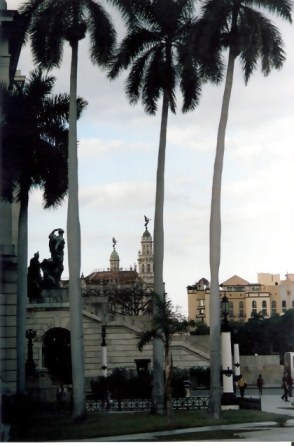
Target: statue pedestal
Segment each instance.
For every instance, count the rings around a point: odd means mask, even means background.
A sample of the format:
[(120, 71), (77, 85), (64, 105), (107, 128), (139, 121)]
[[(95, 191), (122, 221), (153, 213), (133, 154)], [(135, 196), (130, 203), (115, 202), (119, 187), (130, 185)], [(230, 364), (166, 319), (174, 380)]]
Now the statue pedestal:
[(59, 303), (68, 303), (69, 301), (68, 288), (59, 288), (57, 289), (45, 289), (41, 291), (40, 296), (41, 297), (35, 298), (30, 298), (29, 301), (30, 304)]
[(59, 303), (67, 302), (69, 301), (68, 296), (68, 289), (66, 288), (59, 288), (57, 289), (45, 289), (41, 291), (41, 298), (44, 303), (52, 303), (61, 302)]

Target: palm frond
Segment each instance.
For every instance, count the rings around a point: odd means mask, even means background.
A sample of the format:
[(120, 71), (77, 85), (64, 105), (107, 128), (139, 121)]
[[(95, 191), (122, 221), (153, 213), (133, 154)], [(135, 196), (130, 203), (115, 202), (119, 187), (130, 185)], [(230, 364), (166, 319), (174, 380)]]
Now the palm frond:
[[(67, 156), (68, 134), (67, 122), (69, 103), (68, 95), (51, 96), (51, 91), (54, 84), (54, 77), (43, 75), (40, 70), (35, 70), (30, 76), (21, 92), (17, 90), (12, 91), (2, 89), (3, 102), (2, 107), (3, 118), (2, 123), (2, 135), (1, 156), (5, 170), (5, 176), (3, 185), (1, 184), (1, 194), (11, 200), (14, 194), (17, 200), (26, 195), (31, 188), (39, 187), (43, 189), (44, 207), (54, 206), (61, 203), (67, 191)], [(80, 98), (81, 110), (84, 106), (84, 100)]]
[(141, 28), (135, 27), (122, 41), (116, 52), (109, 65), (110, 69), (108, 76), (110, 79), (114, 79), (120, 73), (122, 69), (125, 69), (129, 67), (129, 65), (139, 57), (141, 57), (155, 45), (157, 40), (153, 33), (145, 28)]
[(65, 29), (64, 18), (64, 11), (61, 15), (56, 13), (55, 2), (50, 2), (47, 7), (37, 10), (32, 18), (30, 29), (31, 45), (34, 61), (35, 63), (40, 65), (43, 68), (49, 69), (53, 67), (59, 67), (62, 59), (63, 53), (64, 27)]
[(143, 86), (143, 81), (145, 74), (146, 68), (152, 55), (152, 50), (145, 53), (134, 62), (126, 82), (125, 90), (131, 104), (135, 104), (138, 102)]
[(285, 59), (285, 54), (283, 48), (283, 41), (278, 29), (260, 12), (249, 8), (243, 8), (240, 14), (239, 27), (239, 40), (240, 56), (244, 74), (245, 82), (247, 83), (251, 74), (256, 67), (259, 59), (260, 59), (262, 64), (261, 67), (264, 75), (268, 75), (273, 67), (277, 69), (281, 68)]
[(90, 54), (92, 62), (102, 66), (106, 66), (113, 54), (116, 41), (116, 32), (113, 26), (110, 16), (99, 3), (92, 0), (87, 0), (88, 15), (87, 24), (90, 37)]
[(150, 4), (150, 0), (107, 0), (112, 4), (117, 7), (121, 14), (123, 19), (129, 28), (138, 24), (138, 20), (142, 15), (145, 16), (146, 14), (145, 10), (147, 5), (148, 8)]
[(156, 47), (152, 52), (149, 62), (146, 66), (145, 74), (143, 83), (142, 94), (142, 101), (146, 114), (155, 114), (157, 110), (157, 102), (160, 96), (161, 91), (163, 86), (162, 81), (163, 74), (162, 65), (162, 52), (161, 48)]
[(290, 21), (288, 22), (292, 23), (292, 10), (293, 4), (291, 0), (284, 0), (280, 1), (274, 0), (252, 0), (246, 2), (249, 6), (254, 7), (263, 8), (267, 10), (268, 12), (273, 13), (285, 20)]
[(137, 335), (138, 342), (137, 343), (137, 347), (139, 351), (142, 351), (144, 347), (145, 346), (151, 342), (154, 338), (157, 335), (156, 330), (152, 329), (153, 330), (149, 330), (143, 331)]

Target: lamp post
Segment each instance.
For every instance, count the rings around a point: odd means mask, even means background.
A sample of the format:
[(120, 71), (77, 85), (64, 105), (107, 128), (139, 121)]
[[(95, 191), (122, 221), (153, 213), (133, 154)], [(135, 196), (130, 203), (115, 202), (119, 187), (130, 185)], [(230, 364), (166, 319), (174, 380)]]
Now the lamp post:
[(101, 348), (102, 346), (102, 376), (107, 377), (107, 353), (106, 334), (106, 328), (105, 324), (103, 324), (101, 333), (102, 339)]
[(234, 368), (235, 366), (234, 373), (234, 379), (236, 383), (239, 380), (240, 376), (240, 359), (239, 344), (234, 344)]
[(35, 330), (29, 329), (27, 330), (26, 331), (26, 337), (28, 341), (27, 348), (27, 352), (26, 371), (26, 375), (29, 376), (34, 376), (36, 372), (36, 365), (33, 359), (33, 340), (35, 337), (37, 333)]
[(221, 330), (222, 371), (223, 379), (223, 393), (221, 399), (221, 405), (223, 410), (234, 409), (240, 409), (234, 392), (233, 383), (233, 364), (232, 360), (231, 339), (231, 334), (228, 320), (229, 310), (229, 301), (226, 295), (224, 295), (221, 301), (221, 310), (223, 318)]

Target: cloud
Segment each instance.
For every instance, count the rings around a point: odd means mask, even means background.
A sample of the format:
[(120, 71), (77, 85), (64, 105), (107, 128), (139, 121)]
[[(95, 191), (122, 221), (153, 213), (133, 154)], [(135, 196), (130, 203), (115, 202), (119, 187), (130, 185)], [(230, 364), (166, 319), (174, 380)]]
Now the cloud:
[(136, 207), (142, 208), (145, 206), (149, 206), (153, 204), (154, 190), (154, 184), (142, 183), (121, 182), (119, 183), (110, 183), (99, 187), (81, 188), (80, 195), (80, 202), (82, 207), (90, 209), (93, 211), (96, 209), (103, 208), (110, 210), (126, 209)]
[[(293, 81), (294, 59), (293, 44), (294, 28), (275, 19), (285, 40), (287, 57), (284, 67), (265, 78), (257, 68), (246, 87), (238, 61), (236, 66), (227, 128), (222, 190), (222, 249), (220, 282), (235, 274), (252, 281), (257, 281), (256, 271), (284, 273), (291, 270), (294, 260), (293, 248), (294, 240), (294, 179), (293, 175), (294, 155), (293, 145), (294, 137), (294, 86)], [(112, 247), (111, 239), (114, 235), (119, 241), (118, 247), (123, 266), (127, 267), (136, 261), (144, 226), (144, 214), (151, 218), (150, 229), (153, 233), (156, 168), (160, 126), (161, 105), (159, 101), (157, 116), (146, 116), (140, 102), (136, 107), (129, 104), (124, 91), (126, 73), (111, 83), (103, 72), (88, 60), (88, 43), (85, 38), (81, 43), (79, 52), (78, 91), (89, 103), (78, 124), (79, 154), (80, 214), (82, 237), (82, 269), (85, 275), (95, 268), (107, 268)], [(165, 254), (164, 277), (167, 291), (176, 303), (187, 309), (186, 286), (205, 276), (209, 281), (209, 222), (212, 178), (218, 126), (224, 87), (224, 82), (218, 86), (204, 85), (199, 106), (192, 112), (181, 114), (181, 99), (179, 95), (177, 115), (169, 114), (166, 157), (165, 212)], [(39, 250), (42, 257), (48, 256), (48, 235), (54, 227), (66, 227), (66, 203), (55, 211), (43, 211), (40, 191), (34, 191), (30, 200), (29, 240), (30, 254)], [(62, 68), (52, 71), (57, 78), (56, 91), (68, 92), (70, 53), (66, 48)], [(28, 46), (22, 52), (18, 68), (26, 75), (33, 67)], [(8, 0), (8, 7), (12, 9), (20, 5), (21, 0)], [(119, 33), (124, 33), (120, 24)]]

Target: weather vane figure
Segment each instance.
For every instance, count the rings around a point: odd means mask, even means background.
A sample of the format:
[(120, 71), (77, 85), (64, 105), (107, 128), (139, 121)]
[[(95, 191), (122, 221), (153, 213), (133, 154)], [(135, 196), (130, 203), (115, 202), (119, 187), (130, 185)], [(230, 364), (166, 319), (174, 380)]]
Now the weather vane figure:
[(117, 243), (116, 239), (113, 237), (112, 240), (113, 244), (113, 248), (114, 250)]
[(145, 223), (145, 227), (147, 231), (148, 228), (147, 227), (150, 221), (150, 219), (144, 215)]

